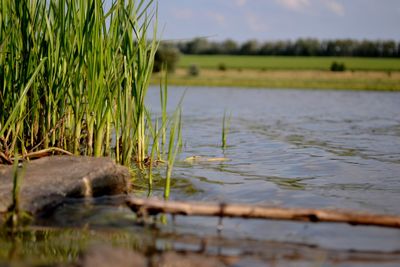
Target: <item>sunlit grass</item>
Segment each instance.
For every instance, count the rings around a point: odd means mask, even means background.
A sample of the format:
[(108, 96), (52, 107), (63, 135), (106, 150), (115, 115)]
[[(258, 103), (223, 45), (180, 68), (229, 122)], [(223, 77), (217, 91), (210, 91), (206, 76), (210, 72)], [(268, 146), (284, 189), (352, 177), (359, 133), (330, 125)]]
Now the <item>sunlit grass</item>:
[(114, 155), (117, 162), (129, 165), (134, 158), (137, 162), (143, 162), (148, 152), (147, 126), (151, 121), (146, 120), (146, 107), (144, 102), (154, 63), (154, 56), (158, 46), (156, 26), (150, 33), (150, 25), (157, 25), (156, 12), (153, 1), (118, 0), (113, 2), (109, 10), (105, 9), (103, 1), (55, 0), (18, 1), (4, 0), (0, 6), (0, 148), (4, 158), (13, 158), (15, 149), (23, 156), (35, 151), (56, 147), (78, 154), (93, 156)]
[[(151, 168), (155, 160), (161, 162), (165, 159), (168, 163), (166, 182), (169, 185), (170, 176), (180, 138), (180, 111), (171, 121), (166, 111), (167, 95), (167, 81), (161, 89), (162, 117), (154, 121), (145, 104), (145, 100), (153, 69), (155, 54), (159, 45), (157, 37), (157, 4), (152, 0), (113, 0), (108, 10), (102, 0), (43, 0), (21, 1), (3, 0), (0, 5), (0, 163), (12, 163), (18, 155), (26, 160), (40, 155), (58, 153), (93, 156), (112, 156), (117, 162), (127, 166), (136, 166), (142, 170), (150, 165), (149, 184), (151, 189), (152, 181)], [(168, 144), (167, 135), (168, 126), (170, 136)], [(167, 185), (165, 195), (170, 193)]]

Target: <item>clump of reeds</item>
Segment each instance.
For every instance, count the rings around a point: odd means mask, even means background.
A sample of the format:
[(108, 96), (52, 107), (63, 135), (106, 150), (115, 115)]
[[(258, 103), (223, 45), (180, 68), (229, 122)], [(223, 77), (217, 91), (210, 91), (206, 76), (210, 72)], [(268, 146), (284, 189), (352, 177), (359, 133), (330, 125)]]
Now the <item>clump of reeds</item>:
[(17, 147), (23, 156), (33, 152), (55, 147), (78, 154), (95, 156), (114, 155), (117, 162), (129, 165), (134, 158), (137, 162), (144, 162), (147, 156), (149, 140), (147, 130), (150, 123), (146, 115), (147, 111), (144, 102), (154, 64), (154, 58), (158, 45), (155, 21), (152, 33), (150, 29), (156, 13), (152, 0), (114, 0), (107, 11), (103, 0), (39, 0), (25, 1), (3, 0), (0, 7), (0, 162), (9, 162), (14, 156), (14, 151)]
[[(169, 116), (167, 112), (168, 94), (168, 83), (166, 71), (162, 71), (165, 75), (161, 81), (160, 86), (160, 98), (161, 116), (155, 120), (154, 128), (152, 124), (148, 124), (152, 139), (151, 152), (146, 162), (148, 166), (148, 181), (150, 192), (151, 192), (153, 184), (153, 166), (156, 166), (160, 163), (166, 166), (164, 189), (164, 196), (167, 200), (170, 194), (170, 190), (172, 170), (178, 153), (180, 151), (182, 144), (182, 136), (181, 132), (182, 126), (182, 118), (181, 103), (183, 99), (183, 95), (180, 101), (172, 116)], [(167, 131), (169, 128), (169, 134)]]

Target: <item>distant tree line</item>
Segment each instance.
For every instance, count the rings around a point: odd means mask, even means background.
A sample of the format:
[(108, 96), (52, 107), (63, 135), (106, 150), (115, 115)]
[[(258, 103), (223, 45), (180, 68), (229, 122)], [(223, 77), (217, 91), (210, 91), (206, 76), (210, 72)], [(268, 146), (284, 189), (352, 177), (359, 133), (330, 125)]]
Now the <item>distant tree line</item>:
[[(180, 54), (199, 55), (255, 55), (278, 56), (327, 56), (368, 57), (400, 57), (400, 43), (392, 40), (375, 40), (377, 41), (365, 40), (362, 41), (349, 39), (325, 40), (321, 40), (309, 38), (292, 41), (275, 41), (259, 42), (255, 40), (250, 40), (241, 44), (229, 39), (221, 42), (216, 42), (210, 41), (204, 38), (197, 38), (190, 41), (161, 43), (155, 57), (154, 72), (158, 72), (163, 68), (168, 69), (171, 73), (175, 70)], [(337, 64), (332, 66), (332, 71), (341, 71), (345, 69), (345, 66), (341, 66)]]
[(241, 44), (231, 40), (227, 40), (220, 42), (209, 41), (204, 38), (197, 38), (190, 41), (174, 43), (174, 45), (181, 53), (185, 54), (200, 55), (204, 54), (211, 55), (254, 55), (299, 56), (338, 56), (361, 57), (400, 57), (400, 43), (392, 40), (362, 40), (362, 41), (350, 39), (322, 40), (309, 38), (303, 39), (299, 39), (295, 41), (275, 41), (259, 42), (255, 40), (250, 40)]

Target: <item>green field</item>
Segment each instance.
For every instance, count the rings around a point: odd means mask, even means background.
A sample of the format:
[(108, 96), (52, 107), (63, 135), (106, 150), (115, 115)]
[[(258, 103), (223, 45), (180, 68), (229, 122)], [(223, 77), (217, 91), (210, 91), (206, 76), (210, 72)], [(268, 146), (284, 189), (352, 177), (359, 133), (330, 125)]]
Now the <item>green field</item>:
[[(183, 68), (179, 68), (176, 72), (169, 75), (168, 80), (169, 84), (174, 85), (187, 86), (238, 87), (273, 88), (293, 88), (316, 89), (366, 90), (393, 91), (400, 91), (400, 71), (387, 72), (379, 71), (357, 71), (335, 72), (319, 70), (268, 70), (246, 69), (241, 70), (237, 69), (230, 69), (223, 71), (212, 69), (201, 69), (198, 76), (192, 76), (188, 74), (187, 70)], [(159, 84), (160, 78), (160, 74), (155, 74), (152, 79), (152, 84)]]
[(329, 70), (333, 61), (344, 63), (348, 70), (379, 71), (400, 71), (400, 58), (366, 58), (344, 57), (312, 57), (258, 56), (240, 56), (218, 55), (182, 55), (178, 64), (178, 68), (186, 68), (194, 64), (201, 68), (212, 69), (216, 69), (220, 64), (224, 64), (229, 69), (250, 69), (273, 70)]

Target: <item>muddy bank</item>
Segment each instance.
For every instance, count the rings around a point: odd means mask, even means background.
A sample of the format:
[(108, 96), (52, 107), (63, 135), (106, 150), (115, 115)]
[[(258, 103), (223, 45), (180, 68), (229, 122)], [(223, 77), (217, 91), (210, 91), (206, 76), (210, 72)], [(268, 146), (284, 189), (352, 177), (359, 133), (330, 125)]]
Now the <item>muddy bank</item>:
[[(128, 169), (118, 165), (108, 158), (77, 157), (67, 156), (56, 156), (44, 158), (27, 163), (20, 167), (23, 174), (20, 192), (20, 201), (21, 209), (35, 215), (49, 211), (57, 207), (67, 198), (75, 198), (117, 194), (126, 193), (129, 188), (129, 181), (130, 175)], [(0, 213), (4, 213), (11, 204), (12, 199), (13, 177), (13, 166), (0, 165)]]

